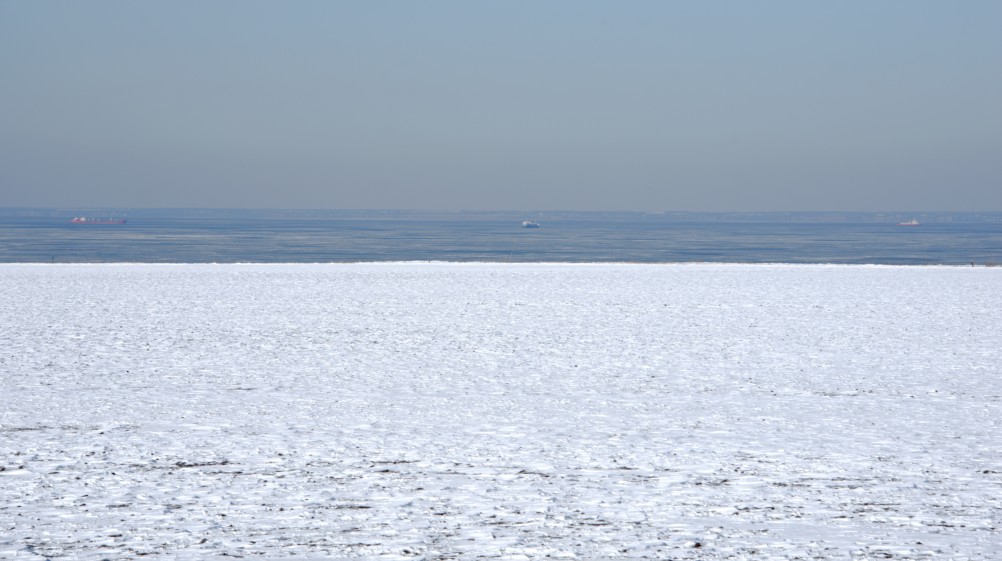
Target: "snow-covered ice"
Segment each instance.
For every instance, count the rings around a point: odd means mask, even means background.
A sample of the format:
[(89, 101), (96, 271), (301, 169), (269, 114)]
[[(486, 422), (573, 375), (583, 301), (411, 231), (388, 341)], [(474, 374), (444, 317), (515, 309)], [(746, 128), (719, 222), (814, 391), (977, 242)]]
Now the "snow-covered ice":
[(131, 559), (144, 556), (178, 559), (249, 557), (429, 559), (642, 558), (693, 559), (1001, 559), (1002, 539), (1002, 269), (874, 266), (379, 263), (320, 265), (0, 265), (0, 559)]

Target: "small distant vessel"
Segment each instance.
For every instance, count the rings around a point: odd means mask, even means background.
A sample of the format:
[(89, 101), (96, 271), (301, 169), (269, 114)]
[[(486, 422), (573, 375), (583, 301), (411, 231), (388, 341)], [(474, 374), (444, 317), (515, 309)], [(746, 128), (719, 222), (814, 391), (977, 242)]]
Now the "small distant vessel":
[(914, 218), (907, 221), (901, 222), (896, 225), (898, 226), (919, 226), (920, 222), (916, 219), (915, 220)]
[(540, 228), (540, 226), (538, 223), (526, 220), (522, 222), (521, 227), (524, 228)]
[(79, 217), (75, 217), (70, 222), (74, 224), (124, 224), (128, 221), (124, 218), (99, 218)]

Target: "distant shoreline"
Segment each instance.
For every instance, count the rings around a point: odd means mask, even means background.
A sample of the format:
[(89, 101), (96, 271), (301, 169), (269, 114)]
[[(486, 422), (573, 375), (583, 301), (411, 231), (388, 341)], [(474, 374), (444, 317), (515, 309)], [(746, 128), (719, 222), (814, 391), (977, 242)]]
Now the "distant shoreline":
[(794, 223), (896, 223), (916, 218), (923, 224), (946, 223), (987, 223), (1002, 222), (1002, 211), (973, 212), (896, 210), (892, 211), (779, 211), (747, 212), (659, 211), (579, 211), (557, 210), (464, 210), (456, 211), (434, 210), (324, 209), (154, 208), (103, 207), (0, 207), (0, 217), (72, 217), (81, 215), (124, 216), (131, 218), (197, 218), (294, 219), (439, 220), (483, 220), (510, 219), (520, 221), (531, 218), (535, 221), (556, 220), (582, 220), (664, 222), (733, 222)]

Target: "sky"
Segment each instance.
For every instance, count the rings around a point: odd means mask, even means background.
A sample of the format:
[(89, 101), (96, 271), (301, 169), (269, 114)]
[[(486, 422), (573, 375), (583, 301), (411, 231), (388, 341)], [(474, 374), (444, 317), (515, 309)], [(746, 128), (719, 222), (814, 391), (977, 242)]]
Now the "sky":
[(828, 2), (626, 1), (292, 1), (65, 2), (0, 0), (0, 207), (421, 209), (426, 210), (849, 211), (1002, 211), (1002, 2), (901, 0)]

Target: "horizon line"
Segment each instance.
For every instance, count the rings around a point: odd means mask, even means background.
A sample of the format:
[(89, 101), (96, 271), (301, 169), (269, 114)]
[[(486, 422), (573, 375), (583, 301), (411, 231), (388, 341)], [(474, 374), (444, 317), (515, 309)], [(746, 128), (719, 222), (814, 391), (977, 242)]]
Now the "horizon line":
[(361, 212), (384, 213), (390, 212), (407, 213), (446, 213), (450, 214), (475, 213), (566, 213), (589, 214), (609, 214), (613, 213), (658, 215), (673, 214), (1002, 214), (1002, 210), (945, 210), (911, 209), (855, 210), (823, 210), (811, 209), (789, 210), (648, 210), (625, 209), (589, 210), (551, 208), (537, 209), (428, 209), (402, 208), (292, 207), (235, 207), (213, 206), (112, 206), (108, 205), (88, 206), (58, 205), (60, 206), (0, 206), (0, 211), (21, 211), (102, 210), (169, 211), (220, 211), (265, 212)]

